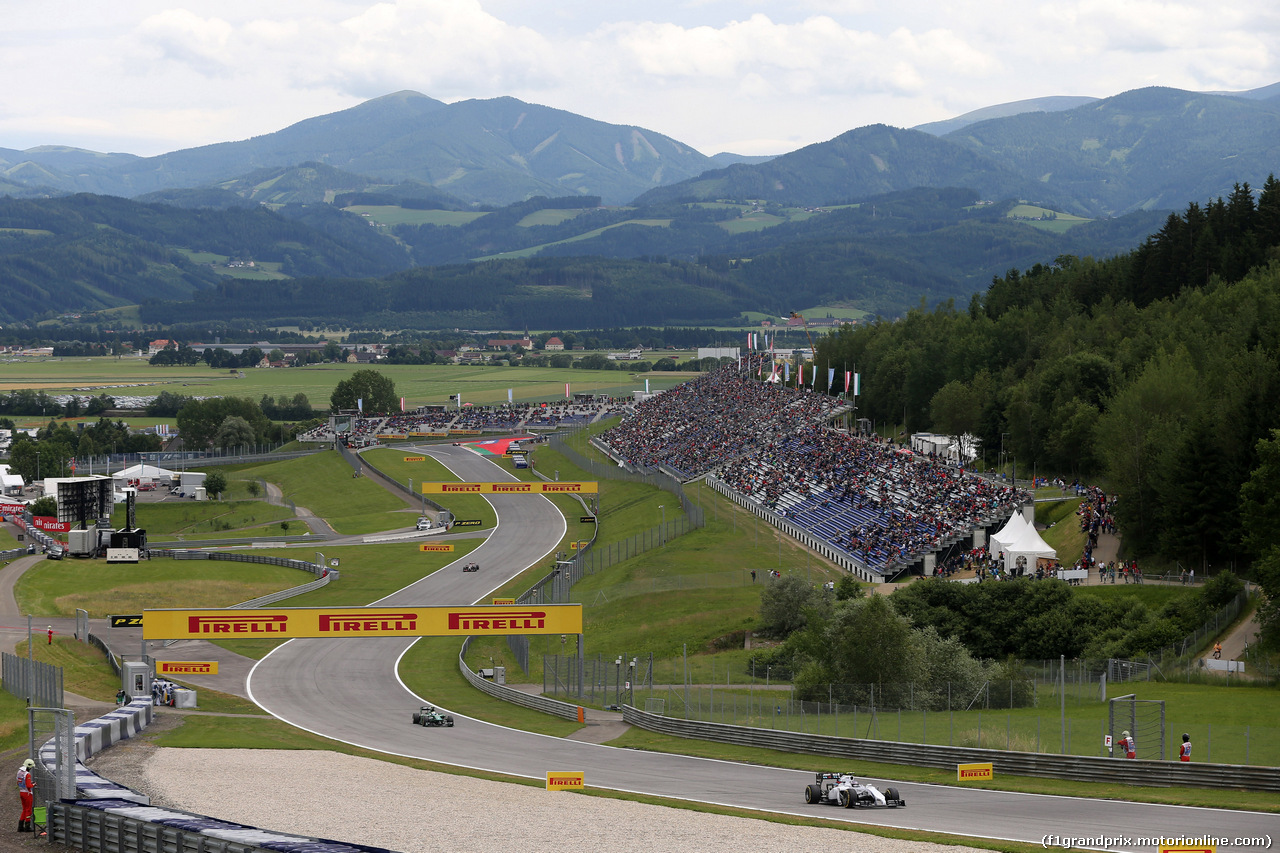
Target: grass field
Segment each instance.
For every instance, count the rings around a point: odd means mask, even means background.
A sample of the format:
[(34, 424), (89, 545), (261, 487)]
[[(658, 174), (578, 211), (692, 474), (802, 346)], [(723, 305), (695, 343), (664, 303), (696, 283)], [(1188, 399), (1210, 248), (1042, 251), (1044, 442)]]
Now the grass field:
[(298, 459), (272, 463), (231, 475), (227, 479), (239, 479), (248, 473), (281, 487), (283, 496), (326, 520), (339, 532), (345, 534), (364, 534), (413, 526), (416, 517), (402, 499), (365, 477), (353, 478), (351, 468), (337, 451), (324, 451), (318, 454)]
[(15, 593), (20, 609), (35, 616), (74, 616), (77, 608), (88, 610), (91, 618), (102, 618), (111, 613), (134, 613), (149, 607), (224, 607), (314, 580), (313, 575), (285, 567), (220, 561), (178, 561), (159, 558), (141, 563), (105, 565), (96, 561), (65, 560), (57, 561), (42, 560), (19, 579)]
[[(439, 462), (429, 456), (422, 462), (405, 462), (404, 458), (423, 455), (400, 449), (381, 448), (364, 452), (362, 456), (382, 472), (407, 485), (412, 481), (415, 494), (420, 494), (421, 484), (425, 482), (455, 482), (459, 479)], [(481, 529), (492, 528), (496, 522), (496, 515), (491, 504), (480, 495), (431, 495), (432, 500), (444, 506), (458, 519), (481, 519)]]
[(418, 210), (386, 205), (354, 205), (343, 209), (347, 212), (366, 217), (371, 221), (386, 226), (392, 226), (404, 224), (417, 225), (427, 224), (443, 226), (454, 226), (466, 224), (485, 215), (484, 212), (432, 210)]
[[(170, 537), (183, 538), (198, 534), (223, 533), (234, 535), (241, 530), (258, 527), (265, 523), (295, 518), (293, 512), (284, 506), (274, 506), (263, 501), (240, 500), (236, 501), (164, 502), (159, 503), (141, 502), (135, 505), (137, 525), (148, 532), (149, 537)], [(117, 504), (112, 517), (113, 526), (119, 529), (125, 525), (125, 508)]]
[[(265, 394), (273, 397), (305, 393), (314, 406), (326, 407), (336, 385), (364, 366), (352, 364), (321, 364), (295, 368), (245, 370), (243, 380), (233, 374), (201, 365), (186, 367), (149, 366), (145, 359), (70, 358), (0, 363), (0, 391), (29, 388), (53, 393), (78, 389), (82, 393), (121, 395), (156, 395), (163, 391), (190, 396), (235, 396), (258, 400)], [(563, 401), (566, 381), (573, 391), (625, 396), (644, 389), (647, 378), (653, 391), (664, 390), (687, 380), (693, 374), (668, 372), (633, 374), (623, 371), (452, 365), (379, 365), (376, 369), (395, 383), (396, 391), (411, 406), (446, 403), (451, 395), (461, 393), (463, 401), (478, 404), (506, 403), (508, 388), (517, 402)], [(32, 418), (33, 423), (45, 424), (49, 418)], [(165, 419), (141, 419), (148, 425)]]
[[(1064, 233), (1077, 225), (1092, 221), (1086, 218), (1037, 206), (1025, 204), (1017, 204), (1006, 214), (1007, 218), (1022, 220), (1027, 224), (1040, 229), (1054, 233)], [(1052, 217), (1043, 219), (1039, 217)]]
[(501, 253), (472, 259), (477, 262), (502, 258), (514, 258), (529, 257), (550, 246), (572, 243), (593, 238), (613, 228), (637, 225), (651, 227), (669, 227), (672, 220), (666, 219), (635, 219), (606, 226), (579, 234), (564, 240), (556, 241), (515, 251)]

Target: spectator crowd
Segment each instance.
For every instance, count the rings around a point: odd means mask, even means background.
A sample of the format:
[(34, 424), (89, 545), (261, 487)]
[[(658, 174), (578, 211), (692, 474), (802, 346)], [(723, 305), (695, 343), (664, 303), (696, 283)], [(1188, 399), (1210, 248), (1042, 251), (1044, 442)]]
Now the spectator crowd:
[(604, 441), (616, 457), (634, 466), (648, 468), (664, 464), (689, 478), (700, 476), (726, 460), (766, 447), (774, 436), (785, 436), (824, 420), (838, 405), (836, 398), (760, 381), (758, 377), (768, 355), (759, 353), (701, 376), (638, 404), (632, 417), (604, 435)]

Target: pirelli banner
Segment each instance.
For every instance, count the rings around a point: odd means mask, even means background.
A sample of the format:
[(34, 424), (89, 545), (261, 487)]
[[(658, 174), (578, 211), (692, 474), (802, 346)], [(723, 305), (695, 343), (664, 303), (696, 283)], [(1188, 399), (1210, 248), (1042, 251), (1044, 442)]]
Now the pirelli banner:
[(210, 675), (218, 675), (218, 661), (164, 661), (156, 660), (155, 665), (156, 676)]
[(478, 606), (299, 608), (167, 610), (144, 610), (143, 637), (149, 640), (247, 638), (282, 639), (332, 637), (402, 637), (535, 634), (581, 634), (583, 625), (581, 604), (528, 606)]
[(426, 494), (540, 494), (598, 494), (598, 482), (530, 482), (507, 481), (503, 482), (421, 482), (421, 493)]

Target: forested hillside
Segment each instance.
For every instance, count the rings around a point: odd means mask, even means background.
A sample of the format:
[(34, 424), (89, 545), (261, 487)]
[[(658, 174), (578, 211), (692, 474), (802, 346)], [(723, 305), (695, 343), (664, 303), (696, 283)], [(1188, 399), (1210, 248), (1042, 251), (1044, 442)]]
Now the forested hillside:
[[(1000, 271), (1064, 253), (1106, 257), (1130, 249), (1160, 224), (1160, 216), (1143, 212), (1116, 220), (1079, 224), (1062, 234), (1037, 228), (1007, 216), (1014, 203), (977, 204), (973, 191), (920, 189), (880, 196), (856, 206), (818, 211), (793, 211), (748, 205), (669, 204), (637, 209), (579, 208), (579, 198), (531, 199), (457, 225), (399, 225), (392, 231), (420, 263), (438, 265), (374, 282), (337, 282), (328, 277), (288, 282), (224, 283), (187, 305), (148, 305), (143, 312), (150, 322), (171, 322), (182, 315), (250, 322), (320, 322), (337, 317), (374, 327), (579, 328), (607, 325), (704, 323), (737, 324), (741, 312), (758, 311), (784, 316), (800, 305), (844, 303), (873, 314), (897, 316), (915, 305), (966, 296)], [(492, 257), (541, 246), (536, 256), (505, 258), (467, 267), (455, 261), (484, 253)], [(744, 216), (759, 215), (776, 224), (740, 231)], [(364, 298), (333, 304), (329, 293), (364, 293)], [(301, 207), (317, 217), (324, 205)], [(687, 291), (672, 291), (673, 282), (688, 283)]]
[(994, 464), (1002, 448), (1024, 477), (1034, 472), (1101, 479), (1122, 498), (1116, 509), (1130, 554), (1158, 556), (1196, 566), (1223, 565), (1240, 556), (1244, 533), (1239, 493), (1258, 465), (1258, 445), (1280, 422), (1280, 183), (1272, 177), (1256, 200), (1247, 186), (1206, 206), (1192, 205), (1131, 253), (1103, 262), (1069, 256), (1000, 277), (966, 305), (913, 310), (903, 320), (847, 329), (819, 343), (818, 364), (844, 365), (863, 374), (859, 413), (878, 420), (953, 434), (973, 432), (982, 438), (987, 460)]
[(0, 280), (6, 283), (6, 299), (0, 306), (0, 318), (10, 321), (56, 312), (88, 311), (154, 300), (186, 300), (194, 293), (211, 287), (222, 278), (205, 264), (197, 264), (179, 249), (278, 264), (282, 275), (380, 275), (409, 266), (406, 254), (358, 218), (325, 205), (289, 206), (277, 213), (258, 206), (245, 209), (183, 209), (104, 196), (79, 195), (53, 199), (27, 200), (0, 198)]
[(196, 294), (193, 303), (154, 303), (141, 306), (144, 322), (168, 324), (197, 315), (208, 322), (276, 318), (307, 323), (362, 322), (373, 328), (576, 328), (670, 322), (680, 324), (709, 323), (735, 317), (755, 304), (754, 296), (730, 278), (692, 263), (620, 261), (587, 258), (489, 262), (480, 264), (415, 269), (380, 280), (314, 279), (269, 283), (234, 280), (221, 281), (215, 289)]

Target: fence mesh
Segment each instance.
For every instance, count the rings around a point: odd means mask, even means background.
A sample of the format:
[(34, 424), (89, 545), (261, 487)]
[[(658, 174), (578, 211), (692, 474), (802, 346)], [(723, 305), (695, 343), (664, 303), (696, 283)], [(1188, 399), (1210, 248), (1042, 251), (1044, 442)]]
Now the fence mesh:
[(32, 707), (59, 708), (64, 707), (63, 684), (63, 671), (61, 667), (3, 652), (0, 656), (0, 680), (4, 689), (12, 695), (28, 700)]

